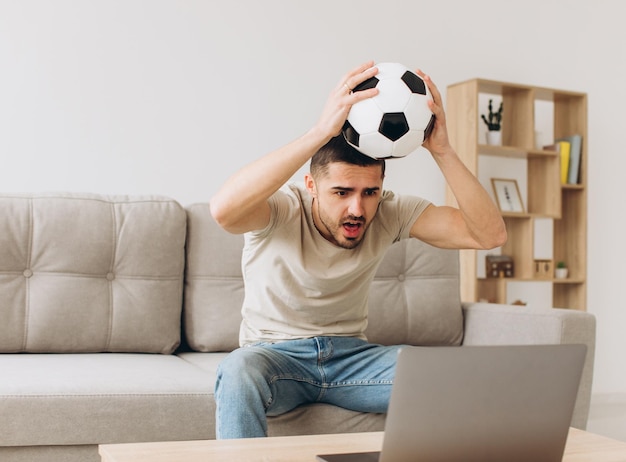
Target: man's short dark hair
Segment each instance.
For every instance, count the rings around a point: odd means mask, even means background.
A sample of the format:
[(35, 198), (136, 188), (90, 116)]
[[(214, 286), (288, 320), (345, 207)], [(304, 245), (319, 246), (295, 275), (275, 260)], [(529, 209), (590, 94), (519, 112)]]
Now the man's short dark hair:
[(381, 165), (381, 177), (384, 178), (385, 170), (385, 161), (372, 158), (363, 154), (347, 143), (342, 133), (332, 139), (318, 150), (311, 159), (310, 172), (313, 178), (318, 178), (327, 174), (329, 164), (335, 162), (341, 162), (354, 165), (363, 166), (368, 166)]

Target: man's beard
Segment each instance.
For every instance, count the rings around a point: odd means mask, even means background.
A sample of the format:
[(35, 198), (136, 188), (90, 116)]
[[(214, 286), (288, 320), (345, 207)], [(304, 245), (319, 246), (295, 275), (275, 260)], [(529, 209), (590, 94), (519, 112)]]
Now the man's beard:
[[(321, 223), (324, 227), (326, 231), (331, 237), (334, 244), (345, 249), (354, 249), (361, 243), (367, 230), (366, 221), (364, 217), (356, 217), (352, 215), (342, 218), (338, 225), (332, 223), (332, 221), (324, 216), (319, 208), (319, 203), (318, 205), (318, 215)], [(342, 232), (345, 226), (357, 226), (361, 231), (358, 237), (345, 237)]]

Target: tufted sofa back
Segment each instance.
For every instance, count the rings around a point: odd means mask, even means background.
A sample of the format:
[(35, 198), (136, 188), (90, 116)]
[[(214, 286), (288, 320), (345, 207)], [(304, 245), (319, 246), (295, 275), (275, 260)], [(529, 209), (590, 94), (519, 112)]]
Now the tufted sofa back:
[(0, 195), (0, 352), (44, 352), (48, 353), (87, 352), (129, 352), (172, 353), (180, 342), (180, 324), (183, 286), (186, 215), (182, 207), (173, 200), (159, 197), (115, 197), (78, 194), (49, 194), (43, 195)]
[[(366, 334), (370, 342), (385, 344), (437, 345), (459, 345), (463, 336), (463, 317), (460, 299), (458, 251), (437, 249), (415, 239), (408, 239), (395, 244), (389, 249), (378, 270), (371, 287), (369, 305), (369, 324)], [(241, 269), (242, 236), (228, 234), (219, 227), (211, 217), (208, 203), (188, 206), (187, 263), (183, 320), (187, 341), (192, 349), (198, 351), (230, 351), (238, 346), (238, 335), (244, 291)]]
[[(0, 195), (0, 353), (80, 353), (103, 352), (171, 353), (178, 349), (183, 334), (192, 350), (204, 352), (229, 351), (237, 347), (243, 291), (240, 261), (244, 237), (225, 233), (211, 218), (208, 204), (197, 204), (184, 209), (173, 199), (151, 196), (137, 197), (78, 194), (48, 194), (44, 195)], [(434, 248), (415, 240), (406, 240), (392, 246), (379, 268), (371, 289), (368, 339), (376, 343), (427, 345), (460, 344), (463, 334), (463, 319), (459, 294), (458, 253)]]

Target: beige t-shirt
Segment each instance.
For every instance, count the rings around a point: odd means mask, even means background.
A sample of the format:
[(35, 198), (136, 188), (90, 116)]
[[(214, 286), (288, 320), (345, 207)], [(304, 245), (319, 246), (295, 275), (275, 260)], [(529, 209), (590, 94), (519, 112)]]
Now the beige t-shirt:
[(270, 197), (271, 221), (265, 229), (246, 234), (242, 260), (242, 268), (245, 285), (245, 296), (242, 310), (243, 318), (240, 331), (240, 345), (245, 345), (258, 342), (270, 342), (318, 336), (350, 336), (363, 338), (367, 322), (367, 311), (370, 283), (388, 247), (395, 242), (409, 237), (410, 228), (422, 212), (430, 205), (428, 201), (417, 197), (396, 195), (388, 191), (383, 192), (377, 213), (359, 246), (354, 249), (343, 249), (327, 241), (314, 226), (311, 209), (312, 199), (307, 190), (301, 185), (288, 185)]

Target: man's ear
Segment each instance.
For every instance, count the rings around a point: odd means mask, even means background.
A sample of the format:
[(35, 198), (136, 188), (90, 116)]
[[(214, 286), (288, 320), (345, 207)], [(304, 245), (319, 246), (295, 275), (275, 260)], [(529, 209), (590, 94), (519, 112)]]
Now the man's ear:
[(315, 181), (310, 173), (309, 173), (305, 175), (305, 186), (309, 193), (313, 198), (317, 198), (317, 193)]

